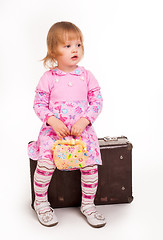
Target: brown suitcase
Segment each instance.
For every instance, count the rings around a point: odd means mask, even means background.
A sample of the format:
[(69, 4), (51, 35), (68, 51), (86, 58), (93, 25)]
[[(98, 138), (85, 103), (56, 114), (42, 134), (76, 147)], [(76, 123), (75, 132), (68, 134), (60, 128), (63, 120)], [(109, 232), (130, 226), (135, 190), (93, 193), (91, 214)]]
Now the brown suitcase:
[[(109, 138), (111, 137), (99, 138), (99, 142), (103, 165), (99, 167), (99, 182), (95, 200), (96, 205), (110, 204), (121, 203), (128, 203), (132, 202), (133, 198), (132, 193), (132, 145), (127, 138), (122, 136), (123, 137)], [(70, 171), (61, 171), (56, 169), (53, 175), (48, 191), (48, 198), (50, 203), (53, 208), (64, 207), (75, 207), (81, 205), (81, 199), (80, 170)], [(31, 190), (32, 194), (32, 208), (35, 198), (34, 194), (33, 181), (34, 172), (36, 167), (37, 161), (30, 159)]]

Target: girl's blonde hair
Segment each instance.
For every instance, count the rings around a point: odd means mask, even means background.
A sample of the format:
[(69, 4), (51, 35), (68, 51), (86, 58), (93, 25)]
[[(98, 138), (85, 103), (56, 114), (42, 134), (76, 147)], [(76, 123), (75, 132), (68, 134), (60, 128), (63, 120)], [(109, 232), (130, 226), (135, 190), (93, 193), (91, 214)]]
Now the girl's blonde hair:
[(45, 58), (43, 60), (44, 66), (49, 68), (51, 69), (55, 67), (57, 63), (57, 59), (56, 61), (57, 55), (58, 57), (60, 53), (57, 50), (58, 45), (60, 44), (64, 44), (67, 40), (70, 41), (75, 39), (79, 39), (81, 42), (83, 53), (84, 55), (83, 36), (81, 30), (75, 25), (73, 23), (69, 22), (57, 22), (50, 28), (47, 37), (47, 54)]

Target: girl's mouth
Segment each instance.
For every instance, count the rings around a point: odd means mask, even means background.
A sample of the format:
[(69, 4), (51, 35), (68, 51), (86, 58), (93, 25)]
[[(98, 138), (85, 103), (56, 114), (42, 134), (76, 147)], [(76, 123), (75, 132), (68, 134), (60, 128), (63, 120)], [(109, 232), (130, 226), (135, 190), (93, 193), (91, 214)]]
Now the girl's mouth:
[(73, 60), (77, 60), (78, 58), (78, 56), (76, 55), (71, 58)]

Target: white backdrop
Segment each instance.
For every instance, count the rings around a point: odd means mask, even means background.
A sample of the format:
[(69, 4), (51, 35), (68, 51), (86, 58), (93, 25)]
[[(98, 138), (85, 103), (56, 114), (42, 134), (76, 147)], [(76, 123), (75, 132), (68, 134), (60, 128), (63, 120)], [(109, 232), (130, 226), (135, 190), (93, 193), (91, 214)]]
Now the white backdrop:
[[(84, 0), (80, 1), (72, 0), (30, 0), (26, 1), (18, 0), (0, 0), (0, 92), (1, 126), (0, 130), (1, 162), (1, 195), (0, 200), (1, 212), (1, 235), (9, 237), (18, 236), (24, 239), (43, 239), (47, 236), (55, 238), (59, 236), (76, 239), (75, 234), (81, 239), (82, 231), (97, 239), (103, 236), (113, 240), (122, 239), (126, 240), (133, 239), (140, 239), (159, 240), (163, 239), (162, 225), (163, 203), (162, 178), (163, 164), (163, 156), (162, 143), (163, 129), (162, 125), (163, 121), (162, 107), (163, 99), (163, 67), (163, 4), (161, 0), (139, 0), (135, 1), (125, 0), (121, 1), (115, 0)], [(83, 31), (85, 46), (85, 56), (80, 64), (93, 72), (100, 84), (104, 100), (103, 111), (94, 124), (98, 137), (126, 135), (133, 145), (133, 189), (134, 201), (130, 204), (119, 205), (99, 206), (100, 210), (105, 213), (108, 223), (105, 228), (96, 230), (87, 225), (78, 213), (78, 209), (56, 209), (60, 222), (58, 226), (48, 229), (39, 225), (30, 207), (30, 192), (29, 165), (27, 153), (27, 145), (28, 141), (37, 139), (38, 133), (42, 123), (37, 117), (32, 109), (33, 105), (35, 87), (45, 70), (40, 60), (46, 55), (46, 39), (47, 33), (52, 24), (63, 20), (73, 22)]]

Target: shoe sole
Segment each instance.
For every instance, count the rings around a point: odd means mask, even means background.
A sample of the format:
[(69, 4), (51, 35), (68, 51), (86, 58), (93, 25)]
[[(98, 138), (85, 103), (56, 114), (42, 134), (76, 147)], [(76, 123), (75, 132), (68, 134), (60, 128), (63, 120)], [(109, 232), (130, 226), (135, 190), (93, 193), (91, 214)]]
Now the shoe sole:
[(87, 221), (89, 225), (95, 228), (100, 228), (105, 226), (106, 224), (106, 223), (98, 225), (93, 225), (91, 224)]
[[(43, 224), (38, 218), (38, 220), (43, 226), (48, 227), (52, 227), (57, 225), (59, 223), (57, 222), (53, 224), (47, 225)], [(36, 214), (37, 214), (37, 213), (36, 212)]]
[(105, 226), (107, 224), (105, 223), (97, 225), (93, 225), (88, 222), (90, 221), (88, 221), (86, 216), (80, 211), (83, 217), (91, 227), (96, 228), (100, 228)]

